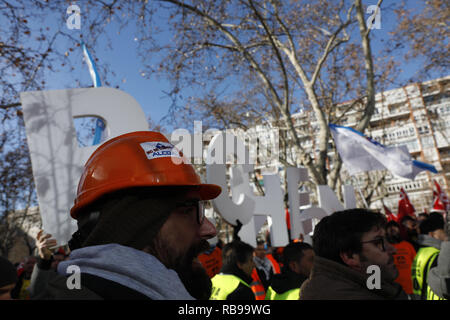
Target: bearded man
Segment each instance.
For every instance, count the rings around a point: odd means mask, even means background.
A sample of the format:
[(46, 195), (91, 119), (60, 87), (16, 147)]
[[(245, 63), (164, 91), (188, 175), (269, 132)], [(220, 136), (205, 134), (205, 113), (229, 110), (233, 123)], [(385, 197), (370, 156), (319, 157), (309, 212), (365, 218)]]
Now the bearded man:
[[(128, 299), (179, 300), (208, 299), (211, 293), (211, 281), (196, 257), (209, 248), (208, 239), (216, 236), (216, 229), (204, 215), (204, 201), (217, 197), (222, 190), (218, 185), (202, 184), (194, 169), (174, 146), (161, 133), (146, 131), (125, 134), (109, 140), (98, 148), (87, 161), (79, 183), (76, 198), (70, 214), (78, 222), (78, 229), (69, 242), (71, 253), (69, 259), (58, 264), (59, 276), (47, 286), (46, 291), (36, 299)], [(77, 287), (74, 270), (78, 272), (80, 280)]]

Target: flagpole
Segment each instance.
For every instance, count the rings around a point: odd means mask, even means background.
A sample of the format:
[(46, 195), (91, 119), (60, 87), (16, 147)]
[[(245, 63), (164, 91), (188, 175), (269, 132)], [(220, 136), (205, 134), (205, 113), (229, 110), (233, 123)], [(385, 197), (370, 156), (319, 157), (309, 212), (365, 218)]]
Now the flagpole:
[(359, 193), (364, 204), (366, 209), (369, 209), (369, 207), (367, 203), (360, 187), (359, 184), (356, 183), (356, 177), (352, 175), (351, 177), (354, 185), (355, 185)]

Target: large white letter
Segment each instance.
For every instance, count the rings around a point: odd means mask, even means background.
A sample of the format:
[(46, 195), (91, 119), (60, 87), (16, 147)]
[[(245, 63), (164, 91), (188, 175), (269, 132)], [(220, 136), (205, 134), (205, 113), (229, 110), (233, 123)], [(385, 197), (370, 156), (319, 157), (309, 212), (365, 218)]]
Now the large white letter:
[[(234, 142), (235, 136), (228, 133), (218, 133), (213, 138), (208, 146), (206, 161), (207, 182), (221, 186), (222, 190), (221, 194), (215, 199), (212, 202), (216, 211), (220, 213), (227, 222), (233, 225), (237, 225), (237, 219), (244, 225), (248, 223), (252, 218), (255, 206), (255, 202), (247, 195), (243, 193), (239, 194), (233, 193), (233, 200), (229, 197), (227, 180), (226, 175), (226, 161), (227, 156), (226, 152), (230, 152), (231, 155), (234, 155), (234, 148), (225, 145), (229, 141)], [(239, 179), (235, 179), (235, 184), (238, 183)]]
[(239, 234), (242, 240), (256, 247), (256, 233), (259, 232), (261, 216), (270, 216), (272, 222), (270, 235), (272, 245), (277, 247), (286, 246), (289, 242), (286, 223), (282, 189), (280, 179), (277, 174), (271, 175), (263, 175), (265, 191), (265, 196), (256, 196), (250, 188), (250, 183), (248, 173), (241, 169), (243, 167), (235, 167), (233, 170), (233, 176), (239, 174), (241, 182), (239, 185), (235, 184), (236, 179), (232, 179), (231, 184), (233, 193), (244, 193), (255, 201), (254, 217), (251, 222), (243, 227)]
[(122, 91), (111, 88), (100, 87), (98, 88), (88, 88), (64, 90), (25, 92), (20, 93), (24, 116), (26, 131), (40, 211), (43, 222), (43, 228), (55, 238), (60, 245), (65, 244), (76, 229), (76, 222), (70, 217), (69, 212), (75, 198), (78, 184), (85, 163), (97, 146), (79, 148), (73, 118), (89, 116), (102, 118), (106, 124), (105, 133), (107, 140), (116, 136), (133, 131), (148, 130), (148, 126), (144, 112), (134, 98)]
[[(243, 225), (239, 235), (242, 240), (256, 247), (256, 232), (254, 215), (262, 215), (271, 216), (273, 222), (271, 232), (273, 246), (285, 246), (288, 242), (287, 230), (285, 220), (283, 202), (283, 196), (278, 175), (264, 175), (264, 182), (266, 193), (265, 197), (255, 196), (250, 188), (249, 178), (248, 174), (253, 170), (253, 165), (247, 162), (250, 161), (248, 148), (246, 148), (242, 140), (229, 133), (223, 134), (223, 133), (215, 136), (208, 147), (207, 170), (207, 179), (208, 183), (212, 183), (219, 184), (225, 192), (222, 192), (220, 196), (213, 200), (214, 207), (222, 216), (225, 220), (234, 225), (238, 219)], [(230, 199), (227, 192), (228, 188), (226, 177), (226, 168), (225, 164), (212, 164), (211, 158), (218, 160), (234, 158), (236, 155), (238, 165), (232, 167), (230, 186), (231, 184), (232, 199)], [(213, 155), (212, 151), (222, 156), (218, 158)], [(230, 141), (236, 142), (236, 146), (231, 145)], [(260, 218), (258, 218), (256, 223), (260, 224)]]
[[(330, 187), (326, 185), (318, 185), (317, 190), (319, 197), (319, 206), (326, 211), (328, 215), (332, 214), (334, 212), (344, 210), (344, 206), (338, 200), (336, 195)], [(345, 209), (351, 209), (356, 208), (356, 200), (353, 187), (350, 185), (343, 186), (345, 205)]]

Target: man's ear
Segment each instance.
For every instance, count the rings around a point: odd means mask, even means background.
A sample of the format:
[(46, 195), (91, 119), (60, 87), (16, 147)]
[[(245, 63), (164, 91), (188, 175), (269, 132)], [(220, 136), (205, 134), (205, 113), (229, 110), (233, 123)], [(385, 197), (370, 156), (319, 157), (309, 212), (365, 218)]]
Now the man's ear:
[(361, 266), (361, 263), (359, 255), (351, 252), (342, 252), (341, 251), (340, 256), (343, 262), (351, 268), (357, 270), (359, 270)]

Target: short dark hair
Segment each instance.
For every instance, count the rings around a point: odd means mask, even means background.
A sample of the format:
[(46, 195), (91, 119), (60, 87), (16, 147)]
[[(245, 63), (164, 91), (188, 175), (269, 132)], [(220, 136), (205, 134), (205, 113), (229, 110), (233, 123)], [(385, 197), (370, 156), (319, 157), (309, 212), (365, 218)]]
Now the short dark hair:
[(288, 266), (290, 262), (295, 261), (293, 262), (297, 261), (300, 262), (303, 257), (306, 250), (313, 250), (312, 246), (307, 243), (299, 242), (295, 242), (297, 243), (291, 243), (286, 246), (283, 251), (283, 265)]
[(428, 218), (421, 222), (419, 227), (421, 235), (422, 234), (427, 234), (431, 232), (435, 231), (439, 229), (444, 229), (445, 223), (443, 218), (441, 214), (436, 215), (430, 214)]
[(254, 248), (250, 245), (246, 243), (239, 240), (235, 240), (225, 245), (222, 251), (223, 266), (228, 267), (237, 265), (237, 263), (245, 263), (253, 256)]
[(430, 211), (429, 217), (434, 217), (439, 219), (443, 219), (442, 220), (445, 224), (444, 218), (442, 213), (436, 211), (432, 211), (431, 213)]
[(390, 227), (395, 227), (400, 228), (400, 226), (396, 221), (390, 220), (392, 221), (387, 222), (385, 226), (386, 230), (387, 229)]
[(365, 209), (351, 209), (337, 212), (329, 216), (322, 218), (315, 228), (313, 238), (313, 248), (316, 255), (345, 265), (340, 256), (341, 253), (360, 253), (362, 249), (361, 239), (364, 233), (368, 232), (373, 228), (384, 228), (386, 224), (386, 219), (382, 214)]

